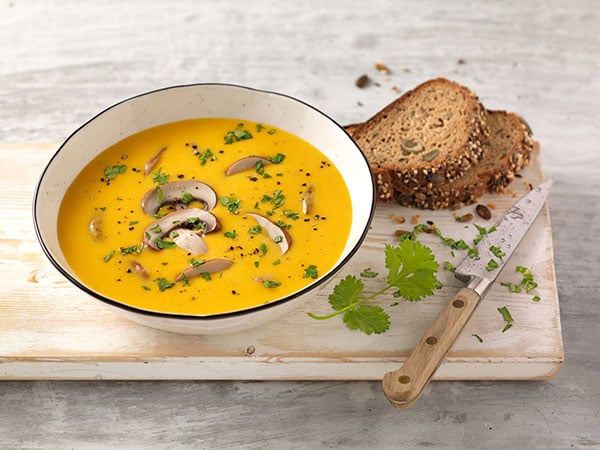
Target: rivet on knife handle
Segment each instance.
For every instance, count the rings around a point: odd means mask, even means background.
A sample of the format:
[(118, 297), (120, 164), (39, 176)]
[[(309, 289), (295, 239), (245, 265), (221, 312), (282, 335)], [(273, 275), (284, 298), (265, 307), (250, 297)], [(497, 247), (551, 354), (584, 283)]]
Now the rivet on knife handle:
[(383, 388), (386, 396), (392, 405), (399, 408), (406, 408), (413, 405), (424, 389), (472, 314), (481, 297), (471, 288), (462, 288), (447, 304), (427, 331), (421, 338), (414, 349), (400, 369), (386, 373), (383, 379)]

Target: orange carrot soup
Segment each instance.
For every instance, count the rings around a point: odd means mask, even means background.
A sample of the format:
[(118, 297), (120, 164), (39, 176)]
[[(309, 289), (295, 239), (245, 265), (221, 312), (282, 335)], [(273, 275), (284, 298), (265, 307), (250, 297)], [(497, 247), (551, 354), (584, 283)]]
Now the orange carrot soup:
[(264, 124), (232, 119), (193, 119), (157, 126), (126, 138), (102, 152), (81, 171), (68, 189), (58, 215), (59, 243), (68, 263), (83, 283), (104, 296), (139, 309), (176, 314), (210, 315), (242, 310), (276, 300), (299, 290), (330, 270), (338, 261), (348, 238), (352, 213), (349, 192), (339, 171), (320, 151), (305, 141), (283, 130)]

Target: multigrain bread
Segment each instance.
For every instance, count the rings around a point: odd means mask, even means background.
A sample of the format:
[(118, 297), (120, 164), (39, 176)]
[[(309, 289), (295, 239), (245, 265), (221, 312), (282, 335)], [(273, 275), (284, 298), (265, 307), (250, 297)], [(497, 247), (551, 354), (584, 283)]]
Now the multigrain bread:
[(530, 131), (517, 114), (503, 111), (488, 111), (487, 121), (490, 130), (490, 134), (485, 155), (478, 164), (473, 166), (462, 177), (444, 185), (417, 191), (411, 195), (397, 194), (395, 201), (404, 206), (412, 206), (425, 209), (455, 209), (461, 206), (475, 203), (485, 192), (502, 192), (515, 177), (516, 173), (529, 164), (533, 147), (533, 142)]
[[(502, 192), (524, 166), (529, 164), (534, 144), (530, 128), (522, 118), (516, 114), (504, 111), (485, 111), (483, 115), (484, 119), (485, 138), (479, 138), (483, 149), (481, 156), (462, 170), (453, 171), (460, 174), (435, 183), (431, 181), (419, 184), (398, 183), (406, 178), (401, 173), (414, 171), (414, 167), (406, 165), (402, 170), (392, 163), (382, 163), (373, 149), (370, 141), (364, 138), (363, 133), (373, 131), (374, 125), (367, 126), (370, 121), (376, 121), (377, 129), (387, 129), (385, 153), (392, 162), (395, 154), (400, 155), (406, 153), (401, 144), (400, 133), (411, 133), (409, 129), (396, 126), (393, 121), (404, 120), (407, 108), (391, 108), (396, 103), (406, 103), (405, 94), (365, 123), (345, 126), (346, 131), (352, 136), (368, 159), (377, 184), (377, 197), (380, 202), (393, 201), (405, 206), (427, 209), (453, 209), (476, 202), (485, 192)], [(443, 79), (437, 79), (419, 86), (412, 93), (433, 82), (438, 89), (449, 88), (456, 91), (456, 84)], [(402, 129), (394, 136), (393, 130)], [(448, 128), (447, 132), (454, 132), (453, 128)], [(390, 111), (401, 112), (390, 115)], [(478, 121), (474, 121), (474, 127), (478, 126)], [(429, 173), (435, 173), (432, 168)], [(421, 102), (428, 102), (421, 98)]]
[(463, 86), (444, 78), (438, 78), (425, 82), (403, 95), (365, 122), (356, 126), (352, 134), (354, 139), (368, 160), (377, 183), (379, 201), (392, 201), (396, 192), (405, 195), (415, 195), (424, 189), (434, 189), (459, 179), (475, 164), (481, 160), (485, 152), (485, 142), (489, 133), (486, 120), (487, 113), (474, 92)]

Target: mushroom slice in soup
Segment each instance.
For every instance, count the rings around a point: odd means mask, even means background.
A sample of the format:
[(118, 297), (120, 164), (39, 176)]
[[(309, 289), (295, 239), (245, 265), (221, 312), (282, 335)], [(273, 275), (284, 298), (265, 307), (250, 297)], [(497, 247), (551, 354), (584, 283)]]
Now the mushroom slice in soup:
[(203, 227), (202, 230), (204, 234), (208, 233), (214, 230), (218, 227), (218, 222), (216, 217), (208, 211), (197, 208), (190, 208), (171, 213), (149, 224), (144, 231), (144, 237), (143, 241), (145, 245), (156, 250), (161, 250), (156, 241), (177, 228), (181, 228), (194, 227), (201, 223)]
[(151, 171), (158, 161), (163, 153), (167, 150), (167, 147), (163, 147), (155, 153), (146, 163), (144, 167), (144, 175), (147, 176)]
[[(142, 208), (146, 213), (151, 215), (157, 213), (162, 206), (167, 204), (184, 205), (193, 200), (199, 201), (203, 203), (207, 210), (211, 210), (217, 205), (217, 196), (214, 190), (208, 185), (199, 181), (193, 180), (182, 180), (163, 184), (148, 191), (144, 196), (141, 203)], [(157, 188), (160, 188), (160, 195)]]
[(207, 246), (203, 238), (196, 231), (185, 228), (177, 228), (170, 233), (170, 236), (173, 241), (178, 246), (189, 253), (194, 254), (202, 254), (207, 252), (208, 250)]
[(258, 163), (264, 165), (272, 164), (270, 160), (264, 157), (252, 155), (254, 156), (250, 156), (244, 157), (236, 161), (229, 166), (226, 171), (226, 175), (228, 176), (244, 171), (251, 169), (256, 168)]
[(206, 261), (196, 266), (187, 268), (181, 273), (176, 277), (176, 281), (180, 281), (184, 279), (188, 279), (200, 276), (204, 273), (213, 273), (220, 272), (230, 267), (234, 263), (228, 259), (220, 258), (214, 258)]
[(253, 217), (262, 228), (264, 228), (270, 238), (280, 247), (282, 254), (286, 253), (291, 245), (292, 241), (291, 237), (287, 231), (283, 228), (276, 224), (266, 217), (259, 214), (252, 213), (248, 213), (247, 215)]

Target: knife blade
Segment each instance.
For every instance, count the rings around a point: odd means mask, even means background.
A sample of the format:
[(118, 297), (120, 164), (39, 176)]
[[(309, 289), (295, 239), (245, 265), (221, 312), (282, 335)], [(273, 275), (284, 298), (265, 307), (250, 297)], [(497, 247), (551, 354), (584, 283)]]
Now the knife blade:
[(464, 327), (480, 300), (486, 293), (514, 251), (534, 222), (546, 201), (553, 181), (549, 179), (533, 189), (514, 204), (497, 222), (492, 232), (485, 233), (477, 245), (477, 257), (467, 257), (456, 267), (455, 277), (467, 284), (444, 306), (441, 312), (422, 337), (400, 369), (386, 373), (383, 378), (383, 390), (390, 403), (397, 408), (407, 408), (415, 403)]

